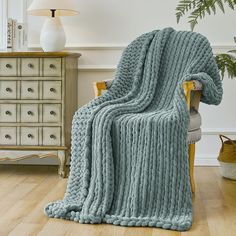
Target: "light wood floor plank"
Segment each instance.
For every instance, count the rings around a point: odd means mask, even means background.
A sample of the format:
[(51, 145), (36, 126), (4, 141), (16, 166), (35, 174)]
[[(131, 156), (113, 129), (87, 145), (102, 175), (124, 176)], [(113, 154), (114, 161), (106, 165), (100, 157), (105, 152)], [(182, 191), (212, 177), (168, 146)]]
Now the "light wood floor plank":
[(45, 183), (48, 187), (46, 191), (47, 192), (42, 193), (39, 196), (37, 203), (34, 208), (32, 208), (31, 212), (25, 217), (24, 222), (30, 223), (43, 224), (47, 223), (47, 222), (49, 218), (45, 216), (44, 212), (44, 208), (48, 203), (58, 199), (62, 198), (65, 190), (66, 185), (66, 181), (65, 179), (59, 180), (57, 177), (57, 181), (53, 184), (52, 183), (51, 188), (50, 190), (50, 185), (47, 184), (47, 180)]
[(55, 236), (65, 235), (76, 236), (158, 236), (236, 236), (236, 181), (232, 181), (222, 178), (217, 167), (199, 167), (195, 168), (196, 190), (193, 206), (194, 218), (194, 222), (191, 230), (184, 232), (171, 231), (154, 228), (132, 227), (124, 227), (102, 224), (98, 225), (80, 224), (75, 222), (56, 219), (50, 219), (44, 215), (43, 209), (47, 203), (62, 198), (66, 189), (67, 179), (62, 179), (58, 178), (56, 167), (32, 166), (12, 166), (0, 165), (0, 236), (10, 235), (11, 236)]
[(22, 223), (18, 224), (9, 234), (9, 236), (34, 236), (38, 235), (38, 233), (42, 227), (42, 225), (38, 224)]

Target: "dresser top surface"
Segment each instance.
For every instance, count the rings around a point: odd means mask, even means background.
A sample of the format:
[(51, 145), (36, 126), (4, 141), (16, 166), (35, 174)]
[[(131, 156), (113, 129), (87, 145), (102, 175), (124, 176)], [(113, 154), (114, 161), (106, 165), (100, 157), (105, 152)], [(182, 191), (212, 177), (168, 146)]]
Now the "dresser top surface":
[(0, 52), (0, 57), (56, 57), (77, 57), (77, 58), (81, 56), (81, 54), (80, 53), (62, 52), (52, 52), (32, 51), (29, 51), (25, 52)]

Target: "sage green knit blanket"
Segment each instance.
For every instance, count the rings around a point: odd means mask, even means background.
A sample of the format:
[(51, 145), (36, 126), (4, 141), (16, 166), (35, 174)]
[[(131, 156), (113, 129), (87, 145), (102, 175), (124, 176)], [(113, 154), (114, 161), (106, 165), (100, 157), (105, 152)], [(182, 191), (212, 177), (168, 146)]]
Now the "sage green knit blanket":
[(194, 32), (176, 31), (170, 27), (142, 35), (133, 41), (124, 51), (113, 82), (109, 90), (99, 97), (91, 101), (76, 112), (73, 119), (72, 130), (71, 168), (67, 188), (64, 199), (48, 204), (45, 209), (45, 213), (50, 217), (67, 219), (82, 223), (106, 223), (125, 226), (149, 226), (182, 231), (189, 229), (192, 223), (192, 200), (189, 176), (187, 133), (189, 122), (189, 114), (182, 85), (184, 81), (193, 79), (201, 82), (204, 86), (201, 101), (208, 104), (219, 104), (222, 97), (222, 86), (217, 66), (208, 40), (203, 36)]

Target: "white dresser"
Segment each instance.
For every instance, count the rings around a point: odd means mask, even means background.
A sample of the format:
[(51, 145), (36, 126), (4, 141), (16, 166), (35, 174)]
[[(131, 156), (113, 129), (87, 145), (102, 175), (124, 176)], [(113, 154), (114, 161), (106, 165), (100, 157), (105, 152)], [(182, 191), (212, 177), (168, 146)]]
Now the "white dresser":
[(77, 99), (78, 59), (81, 54), (61, 52), (55, 53), (31, 52), (17, 52), (15, 53), (0, 53), (0, 161), (6, 160), (15, 161), (27, 158), (36, 158), (55, 157), (59, 159), (59, 168), (58, 172), (61, 177), (65, 177), (65, 165), (69, 155), (71, 138), (71, 124), (74, 112), (77, 110)]

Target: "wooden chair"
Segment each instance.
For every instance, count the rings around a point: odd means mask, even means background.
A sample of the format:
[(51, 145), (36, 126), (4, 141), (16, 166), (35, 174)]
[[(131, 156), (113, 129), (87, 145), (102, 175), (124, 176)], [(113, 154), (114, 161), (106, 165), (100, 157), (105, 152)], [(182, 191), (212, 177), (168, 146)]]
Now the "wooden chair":
[[(183, 83), (183, 87), (186, 99), (186, 102), (189, 109), (190, 115), (190, 124), (188, 132), (189, 156), (189, 169), (190, 181), (192, 193), (195, 193), (194, 172), (195, 147), (195, 143), (200, 140), (201, 136), (201, 128), (200, 130), (201, 122), (201, 117), (198, 111), (200, 100), (201, 95), (202, 85), (199, 81), (193, 80), (189, 81), (187, 81)], [(95, 95), (97, 97), (101, 95), (103, 91), (109, 89), (112, 83), (112, 80), (106, 80), (99, 82), (93, 82)]]

